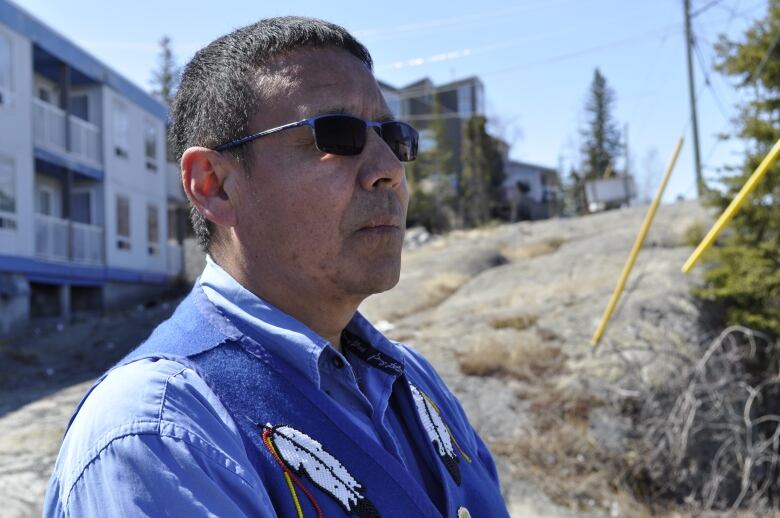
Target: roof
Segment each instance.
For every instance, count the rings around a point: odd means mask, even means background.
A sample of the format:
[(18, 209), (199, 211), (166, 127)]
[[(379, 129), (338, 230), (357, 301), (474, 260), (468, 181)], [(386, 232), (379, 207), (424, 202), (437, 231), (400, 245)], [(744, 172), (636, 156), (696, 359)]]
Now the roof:
[(106, 85), (117, 91), (148, 112), (165, 121), (168, 115), (167, 109), (161, 102), (59, 33), (20, 7), (8, 0), (0, 0), (0, 22), (29, 40), (49, 54), (66, 63), (93, 80)]
[(525, 169), (533, 169), (538, 171), (558, 174), (558, 171), (556, 169), (531, 163), (518, 161), (514, 160), (510, 160), (507, 164), (508, 167), (512, 167), (512, 166)]

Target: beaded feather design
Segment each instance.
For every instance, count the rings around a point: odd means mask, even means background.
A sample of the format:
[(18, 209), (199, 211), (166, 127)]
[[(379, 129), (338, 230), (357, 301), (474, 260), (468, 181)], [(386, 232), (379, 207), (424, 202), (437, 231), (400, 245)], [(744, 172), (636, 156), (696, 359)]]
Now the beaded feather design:
[[(320, 443), (306, 434), (289, 426), (273, 426), (267, 423), (263, 430), (263, 438), (266, 445), (288, 474), (288, 470), (301, 477), (305, 476), (318, 488), (336, 500), (347, 513), (362, 518), (379, 518), (380, 514), (364, 494), (365, 489), (339, 461), (323, 448)], [(312, 503), (320, 517), (321, 512), (316, 502), (302, 484), (298, 484)], [(297, 496), (293, 494), (293, 498), (300, 513)], [(290, 484), (292, 493), (296, 492)]]
[(457, 485), (461, 485), (461, 474), (459, 464), (459, 459), (453, 446), (454, 440), (449, 429), (444, 422), (438, 409), (426, 394), (425, 394), (410, 382), (409, 386), (416, 406), (417, 412), (429, 438), (434, 446), (439, 457)]

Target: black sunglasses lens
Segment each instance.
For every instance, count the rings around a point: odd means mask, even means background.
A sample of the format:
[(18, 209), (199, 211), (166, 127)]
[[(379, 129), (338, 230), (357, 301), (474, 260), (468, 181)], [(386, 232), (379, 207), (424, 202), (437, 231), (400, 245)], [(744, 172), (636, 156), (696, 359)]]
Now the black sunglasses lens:
[(406, 162), (415, 160), (417, 154), (418, 140), (418, 132), (408, 124), (394, 121), (382, 124), (382, 138), (395, 154), (400, 161)]
[(339, 115), (320, 117), (314, 121), (314, 129), (316, 145), (321, 152), (347, 156), (360, 154), (366, 142), (366, 126), (365, 122), (354, 117)]

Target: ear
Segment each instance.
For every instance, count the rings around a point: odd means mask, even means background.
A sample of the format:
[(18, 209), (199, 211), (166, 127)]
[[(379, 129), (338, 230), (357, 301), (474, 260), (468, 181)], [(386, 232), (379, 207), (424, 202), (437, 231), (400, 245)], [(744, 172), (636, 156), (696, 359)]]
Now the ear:
[(237, 167), (219, 152), (203, 147), (190, 147), (182, 154), (181, 165), (182, 179), (185, 192), (193, 205), (205, 218), (220, 226), (233, 227), (237, 225), (237, 215), (234, 204), (237, 200), (232, 200), (224, 188), (225, 182)]

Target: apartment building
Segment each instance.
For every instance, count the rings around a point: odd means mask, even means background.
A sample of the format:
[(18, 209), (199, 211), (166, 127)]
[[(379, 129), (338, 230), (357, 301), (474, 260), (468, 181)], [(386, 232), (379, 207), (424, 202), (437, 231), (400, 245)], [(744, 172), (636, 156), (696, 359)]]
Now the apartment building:
[(165, 136), (167, 109), (157, 100), (15, 4), (0, 0), (0, 335), (18, 330), (37, 317), (68, 318), (72, 312), (110, 307), (162, 291), (182, 272), (181, 233), (177, 220), (184, 200), (177, 168), (167, 164)]
[(463, 123), (472, 116), (485, 115), (484, 86), (478, 77), (472, 76), (436, 86), (428, 77), (399, 88), (380, 81), (378, 83), (387, 103), (396, 118), (409, 122), (420, 132), (420, 150), (424, 151), (436, 146), (436, 138), (430, 124), (434, 121), (440, 122), (444, 130), (444, 137), (451, 152), (449, 170), (441, 173), (455, 175), (459, 174), (462, 167), (460, 160)]

